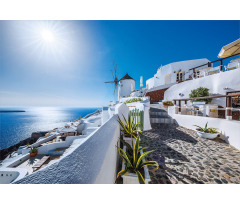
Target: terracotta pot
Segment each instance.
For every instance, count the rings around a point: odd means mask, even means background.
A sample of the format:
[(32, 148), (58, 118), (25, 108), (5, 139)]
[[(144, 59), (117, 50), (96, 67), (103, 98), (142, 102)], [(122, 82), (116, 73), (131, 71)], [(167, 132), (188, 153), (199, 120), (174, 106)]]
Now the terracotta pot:
[(33, 152), (35, 153), (30, 153), (30, 157), (35, 157), (36, 156), (38, 152)]
[(173, 106), (175, 105), (163, 105), (164, 107)]

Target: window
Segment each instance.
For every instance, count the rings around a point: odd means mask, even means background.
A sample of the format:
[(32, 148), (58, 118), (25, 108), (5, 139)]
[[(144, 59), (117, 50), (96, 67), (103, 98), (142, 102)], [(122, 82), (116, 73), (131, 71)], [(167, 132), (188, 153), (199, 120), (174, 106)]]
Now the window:
[(201, 71), (195, 71), (194, 74), (194, 78), (199, 78), (200, 72)]
[(184, 73), (185, 72), (178, 72), (176, 75), (176, 81), (183, 81)]

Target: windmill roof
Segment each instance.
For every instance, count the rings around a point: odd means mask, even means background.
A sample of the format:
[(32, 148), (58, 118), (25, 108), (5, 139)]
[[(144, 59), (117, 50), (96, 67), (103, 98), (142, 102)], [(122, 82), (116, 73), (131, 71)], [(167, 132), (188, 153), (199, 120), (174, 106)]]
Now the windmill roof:
[(131, 79), (135, 81), (132, 77), (128, 75), (128, 72), (125, 76), (120, 79), (120, 81), (123, 80)]

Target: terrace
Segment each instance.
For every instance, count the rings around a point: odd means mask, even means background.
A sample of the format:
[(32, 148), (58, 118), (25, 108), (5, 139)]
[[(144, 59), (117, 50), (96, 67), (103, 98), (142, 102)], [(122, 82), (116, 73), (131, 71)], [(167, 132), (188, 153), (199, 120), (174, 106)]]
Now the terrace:
[(29, 158), (13, 168), (22, 168), (27, 169), (28, 175), (34, 172), (35, 171), (45, 167), (48, 165), (52, 164), (53, 163), (61, 157), (58, 155), (53, 155), (48, 158), (50, 159), (48, 159), (38, 168), (34, 168), (34, 167), (38, 162), (42, 160), (45, 155), (41, 155), (39, 154), (35, 157), (29, 157)]
[[(204, 116), (204, 117), (219, 118), (231, 120), (235, 120), (240, 121), (240, 90), (236, 90), (238, 91), (232, 91), (226, 92), (226, 95), (219, 95), (204, 97), (189, 98), (181, 99), (175, 99), (173, 100), (176, 107), (175, 112), (175, 113), (183, 115)], [(226, 98), (226, 108), (224, 108), (215, 104), (202, 104), (187, 106), (187, 101), (194, 100), (215, 99), (217, 98)], [(181, 103), (184, 102), (184, 105)]]

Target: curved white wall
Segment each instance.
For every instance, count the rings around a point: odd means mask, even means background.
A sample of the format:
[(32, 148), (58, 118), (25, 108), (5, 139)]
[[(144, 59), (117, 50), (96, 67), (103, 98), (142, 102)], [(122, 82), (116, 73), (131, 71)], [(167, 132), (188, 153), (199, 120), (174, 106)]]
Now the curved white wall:
[(217, 128), (220, 133), (221, 131), (221, 138), (231, 145), (240, 150), (240, 121), (236, 121), (223, 119), (206, 117), (194, 116), (187, 115), (175, 114), (175, 107), (168, 107), (168, 114), (173, 118), (174, 118), (178, 125), (191, 129), (196, 130), (196, 128), (194, 125), (202, 126), (203, 128), (208, 121), (208, 127), (210, 127)]
[(8, 184), (14, 181), (14, 180), (16, 181), (24, 177), (27, 173), (27, 169), (19, 168), (1, 168), (0, 171), (0, 184)]
[(154, 84), (155, 80), (153, 79), (156, 77), (153, 77), (147, 80), (146, 81), (146, 89), (150, 89), (154, 87), (155, 87)]
[(49, 183), (47, 184), (62, 183), (66, 184), (73, 183), (87, 184), (96, 183), (113, 183), (115, 182), (117, 166), (117, 149), (116, 147), (118, 139), (119, 139), (120, 131), (119, 125), (117, 121), (117, 115), (115, 115), (104, 124), (95, 132), (86, 139), (75, 140), (72, 145), (69, 149), (67, 153), (60, 159), (54, 163), (29, 175), (18, 181), (15, 183)]
[[(161, 68), (158, 69), (156, 74), (151, 78), (146, 81), (146, 85), (148, 89), (167, 84), (176, 83), (176, 74), (179, 70), (184, 71), (185, 74), (184, 79), (185, 79), (189, 78), (190, 74), (191, 76), (193, 72), (192, 70), (188, 70), (190, 69), (197, 66), (208, 63), (209, 61), (208, 59), (204, 58), (202, 59), (190, 60), (177, 62), (171, 63), (161, 67)], [(200, 68), (205, 68), (208, 66), (204, 66)]]
[(128, 114), (128, 107), (124, 104), (120, 104), (114, 109), (118, 111), (96, 131), (91, 134), (87, 138), (74, 140), (73, 144), (66, 151), (62, 157), (54, 163), (31, 174), (16, 182), (17, 183), (46, 183), (50, 184), (57, 183), (65, 183), (63, 184), (74, 183), (86, 184), (97, 183), (109, 183), (113, 184), (116, 178), (117, 168), (118, 155), (116, 146), (120, 136), (120, 128), (117, 119), (118, 115), (124, 115)]
[(134, 92), (135, 90), (135, 81), (131, 79), (124, 79), (126, 80), (121, 80), (119, 83), (119, 89), (118, 96), (119, 100), (124, 97), (126, 97), (130, 96), (131, 92), (132, 94), (132, 88)]
[[(182, 82), (182, 83), (171, 86), (168, 90), (165, 91), (164, 96), (164, 100), (170, 100), (182, 98), (188, 98), (191, 91), (192, 90), (200, 87), (204, 87), (209, 88), (211, 94), (220, 94), (225, 95), (227, 90), (228, 91), (235, 90), (240, 90), (240, 69), (235, 69), (237, 70), (233, 70), (224, 72), (220, 72), (220, 73), (188, 81)], [(216, 99), (213, 99), (212, 104), (217, 104), (222, 106), (225, 107), (226, 102), (226, 98), (220, 98)], [(179, 93), (185, 94), (183, 96), (179, 96)], [(223, 89), (227, 87), (230, 89), (226, 90)]]

